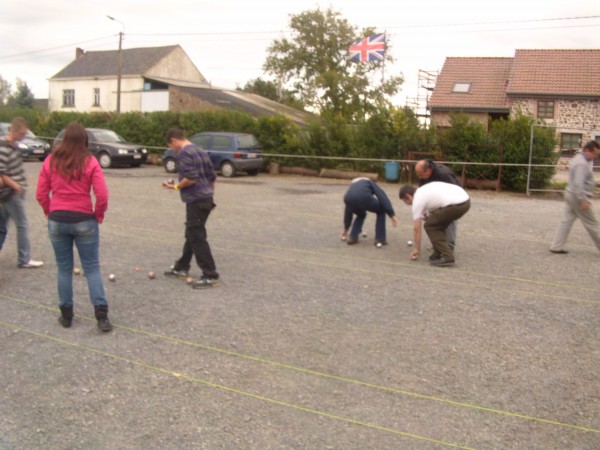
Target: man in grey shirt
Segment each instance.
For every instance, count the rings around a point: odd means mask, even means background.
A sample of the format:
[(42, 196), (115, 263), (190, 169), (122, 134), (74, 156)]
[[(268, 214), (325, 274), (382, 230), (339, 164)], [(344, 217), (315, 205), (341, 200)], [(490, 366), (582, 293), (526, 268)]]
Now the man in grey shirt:
[(589, 141), (578, 154), (574, 157), (570, 166), (568, 184), (564, 195), (565, 201), (564, 215), (550, 249), (552, 253), (563, 254), (569, 253), (563, 247), (568, 237), (571, 227), (578, 217), (600, 251), (600, 225), (592, 210), (590, 199), (594, 197), (596, 184), (593, 173), (593, 160), (600, 155), (600, 144), (595, 141)]

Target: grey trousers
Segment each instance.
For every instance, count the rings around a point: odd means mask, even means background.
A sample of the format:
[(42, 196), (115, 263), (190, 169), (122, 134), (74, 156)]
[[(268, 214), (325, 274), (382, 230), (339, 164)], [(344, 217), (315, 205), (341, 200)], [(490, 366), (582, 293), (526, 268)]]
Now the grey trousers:
[(576, 196), (566, 191), (564, 195), (565, 200), (564, 215), (551, 246), (551, 250), (562, 250), (574, 222), (578, 217), (594, 242), (598, 250), (600, 250), (600, 224), (595, 216), (591, 207), (586, 210), (581, 209), (581, 202)]

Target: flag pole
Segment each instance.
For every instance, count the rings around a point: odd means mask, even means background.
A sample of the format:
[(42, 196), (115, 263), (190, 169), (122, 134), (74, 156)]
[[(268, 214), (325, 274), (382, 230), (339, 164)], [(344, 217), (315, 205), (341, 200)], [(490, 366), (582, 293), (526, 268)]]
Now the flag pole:
[(385, 29), (384, 34), (384, 52), (382, 68), (382, 86), (384, 82), (384, 79), (385, 61), (387, 42), (387, 32)]

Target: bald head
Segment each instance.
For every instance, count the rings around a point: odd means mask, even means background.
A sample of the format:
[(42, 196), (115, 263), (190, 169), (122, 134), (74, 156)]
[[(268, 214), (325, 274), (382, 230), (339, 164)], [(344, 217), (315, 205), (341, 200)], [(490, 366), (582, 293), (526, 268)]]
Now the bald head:
[(415, 167), (415, 171), (418, 178), (423, 180), (427, 180), (431, 177), (433, 168), (430, 160), (421, 160), (416, 163)]

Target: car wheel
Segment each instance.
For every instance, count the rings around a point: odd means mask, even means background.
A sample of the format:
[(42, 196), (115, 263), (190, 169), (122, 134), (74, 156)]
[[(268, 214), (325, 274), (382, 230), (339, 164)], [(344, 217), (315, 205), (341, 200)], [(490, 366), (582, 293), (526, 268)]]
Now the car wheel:
[(98, 155), (98, 159), (99, 163), (102, 168), (108, 168), (111, 166), (112, 160), (111, 156), (107, 153), (103, 152)]
[(246, 171), (249, 176), (256, 176), (259, 172), (259, 170), (257, 169), (251, 169), (253, 170), (248, 170)]
[(224, 177), (234, 177), (236, 173), (236, 171), (235, 167), (231, 162), (227, 161), (226, 161), (221, 164), (221, 169), (220, 167), (221, 172)]
[(141, 166), (141, 162), (139, 163), (134, 163), (129, 166), (133, 168), (139, 167)]
[(166, 172), (171, 173), (175, 173), (176, 171), (176, 167), (175, 160), (172, 158), (168, 158), (163, 161), (163, 165), (165, 169)]

